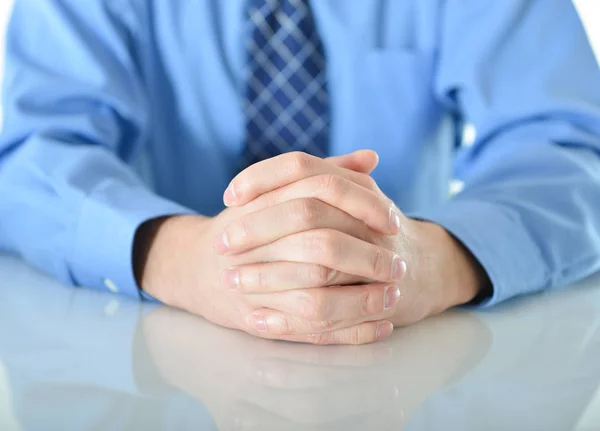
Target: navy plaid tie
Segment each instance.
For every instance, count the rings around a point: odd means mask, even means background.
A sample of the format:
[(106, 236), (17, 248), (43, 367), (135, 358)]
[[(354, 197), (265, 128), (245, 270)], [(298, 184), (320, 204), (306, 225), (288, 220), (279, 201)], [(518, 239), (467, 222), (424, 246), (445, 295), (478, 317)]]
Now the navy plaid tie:
[(244, 110), (246, 121), (246, 146), (243, 163), (247, 166), (259, 161), (291, 151), (302, 151), (321, 157), (327, 154), (329, 136), (330, 114), (324, 51), (307, 0), (249, 0), (248, 15), (248, 38), (247, 48), (248, 60), (246, 74), (247, 87), (244, 102)]

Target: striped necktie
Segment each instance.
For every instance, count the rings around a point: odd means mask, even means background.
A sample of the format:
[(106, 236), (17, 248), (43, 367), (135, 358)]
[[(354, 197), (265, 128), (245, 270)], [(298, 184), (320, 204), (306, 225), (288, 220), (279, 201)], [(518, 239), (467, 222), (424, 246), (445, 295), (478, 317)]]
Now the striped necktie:
[(317, 31), (308, 0), (249, 0), (248, 15), (246, 90), (244, 101), (244, 110), (246, 121), (246, 146), (243, 157), (243, 165), (248, 166), (259, 161), (291, 151), (302, 151), (321, 157), (327, 155), (330, 124), (329, 99), (323, 46)]

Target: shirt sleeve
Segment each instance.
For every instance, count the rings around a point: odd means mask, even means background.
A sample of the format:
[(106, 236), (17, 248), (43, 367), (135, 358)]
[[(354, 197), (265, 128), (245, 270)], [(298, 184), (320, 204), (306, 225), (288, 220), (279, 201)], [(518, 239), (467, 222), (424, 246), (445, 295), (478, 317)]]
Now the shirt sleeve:
[(135, 47), (134, 34), (140, 33), (139, 25), (125, 0), (80, 1), (66, 0), (18, 0), (15, 4), (7, 35), (4, 93), (4, 126), (0, 140), (0, 249), (20, 254), (27, 260), (65, 283), (121, 292), (135, 297), (139, 295), (132, 268), (132, 248), (135, 232), (144, 221), (166, 215), (190, 213), (189, 209), (160, 197), (150, 191), (129, 166), (140, 149), (148, 123), (147, 101), (133, 51)]
[(442, 225), (469, 248), (486, 270), (492, 282), (494, 294), (478, 305), (485, 307), (518, 295), (568, 285), (600, 269), (600, 71), (582, 25), (571, 0), (512, 0), (508, 1), (448, 0), (444, 11), (438, 69), (435, 88), (442, 101), (462, 115), (465, 122), (474, 125), (477, 135), (474, 144), (459, 154), (455, 174), (464, 184), (464, 190), (438, 209), (419, 216)]

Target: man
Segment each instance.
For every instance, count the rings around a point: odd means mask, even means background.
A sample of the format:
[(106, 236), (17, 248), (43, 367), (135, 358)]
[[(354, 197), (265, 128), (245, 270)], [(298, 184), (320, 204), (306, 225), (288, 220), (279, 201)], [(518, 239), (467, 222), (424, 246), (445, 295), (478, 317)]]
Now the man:
[[(515, 296), (569, 284), (600, 269), (600, 73), (572, 3), (566, 0), (459, 1), (455, 0), (239, 0), (163, 1), (121, 0), (16, 0), (7, 38), (4, 129), (0, 143), (0, 245), (67, 283), (155, 299), (202, 316), (215, 323), (263, 337), (311, 343), (368, 343), (388, 337), (394, 326), (407, 325), (457, 305), (487, 307)], [(453, 131), (467, 122), (478, 132), (473, 146), (459, 151)], [(450, 200), (447, 186), (453, 174), (464, 183), (464, 190)]]

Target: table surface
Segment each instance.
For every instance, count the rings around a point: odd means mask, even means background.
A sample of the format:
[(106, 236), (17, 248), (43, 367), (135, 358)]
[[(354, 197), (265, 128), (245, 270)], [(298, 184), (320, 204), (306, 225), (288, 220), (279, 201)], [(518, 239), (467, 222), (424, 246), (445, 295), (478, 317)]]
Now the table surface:
[(0, 430), (35, 430), (229, 430), (495, 430), (600, 431), (600, 276), (566, 289), (509, 302), (486, 312), (455, 310), (408, 328), (397, 329), (389, 341), (366, 346), (312, 346), (255, 339), (240, 332), (219, 328), (186, 313), (101, 292), (63, 286), (12, 257), (0, 255)]

